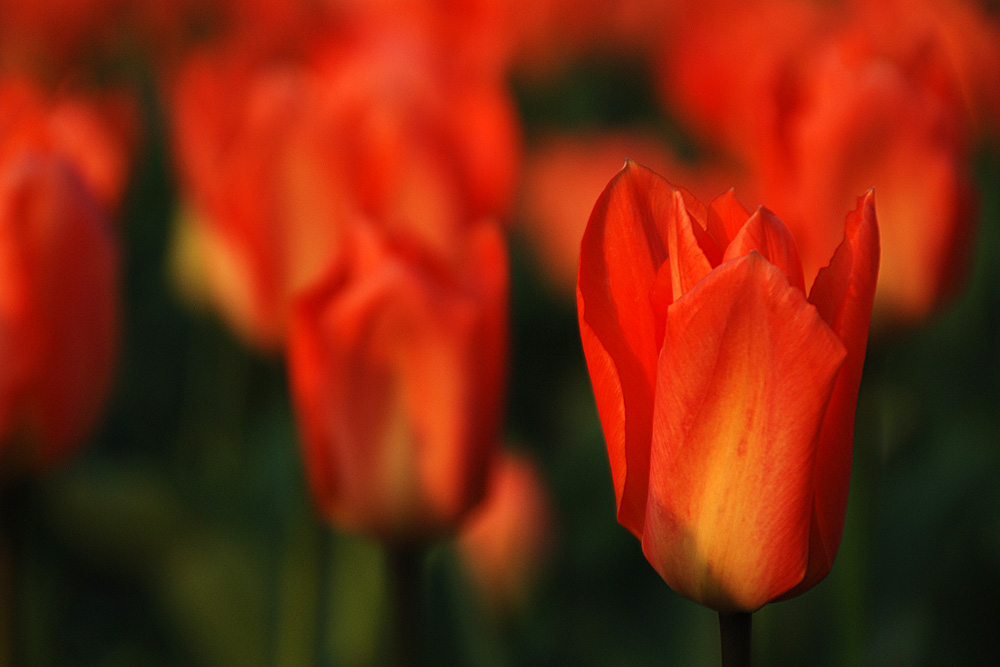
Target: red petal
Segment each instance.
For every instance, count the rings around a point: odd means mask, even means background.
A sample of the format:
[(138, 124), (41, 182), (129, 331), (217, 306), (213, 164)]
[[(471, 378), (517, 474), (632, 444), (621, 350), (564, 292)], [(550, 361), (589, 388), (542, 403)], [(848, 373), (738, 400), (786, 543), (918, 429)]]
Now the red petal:
[(654, 312), (649, 300), (658, 270), (667, 258), (665, 225), (674, 203), (671, 186), (655, 173), (628, 160), (623, 169), (614, 177), (597, 201), (582, 240), (577, 295), (582, 342), (606, 440), (615, 488), (619, 521), (637, 536), (642, 536), (648, 480), (648, 460), (651, 432), (654, 376), (661, 341), (657, 340)]
[(667, 231), (667, 240), (673, 292), (673, 297), (675, 301), (688, 291), (713, 269), (696, 237), (695, 229), (699, 224), (693, 223), (686, 206), (682, 191), (673, 190), (673, 208), (668, 220)]
[(848, 214), (845, 225), (845, 237), (828, 266), (820, 270), (808, 298), (845, 345), (847, 357), (838, 377), (823, 424), (816, 454), (815, 501), (808, 572), (802, 582), (790, 595), (796, 595), (807, 590), (823, 579), (829, 571), (840, 544), (846, 508), (852, 458), (855, 412), (879, 267), (880, 243), (874, 203), (874, 190), (869, 190), (863, 197), (859, 197), (857, 209)]
[(727, 247), (723, 261), (747, 255), (754, 249), (783, 272), (791, 284), (805, 293), (802, 267), (793, 236), (781, 220), (773, 213), (764, 207), (759, 207), (749, 218)]
[(498, 324), (503, 318), (479, 302), (491, 301), (499, 309), (505, 286), (502, 266), (503, 252), (487, 229), (472, 239), (470, 249), (483, 273), (469, 294), (451, 277), (361, 225), (351, 231), (348, 264), (332, 266), (329, 275), (297, 301), (289, 337), (290, 379), (312, 491), (321, 510), (340, 525), (391, 540), (425, 539), (454, 527), (459, 517), (481, 499), (486, 467), (496, 442), (497, 394), (503, 358), (492, 358), (504, 338)]
[(798, 584), (806, 570), (816, 436), (845, 352), (833, 332), (778, 269), (755, 252), (722, 265), (670, 308), (657, 377), (649, 490), (643, 547), (648, 559), (671, 587), (693, 600), (720, 611), (753, 610)]
[(732, 188), (712, 201), (707, 214), (707, 229), (719, 247), (725, 249), (740, 231), (750, 216), (748, 212), (736, 198)]
[[(475, 335), (478, 380), (475, 384), (476, 396), (472, 411), (473, 428), (477, 429), (470, 439), (470, 448), (479, 448), (478, 458), (484, 458), (494, 449), (499, 440), (505, 406), (504, 397), (507, 383), (509, 324), (509, 269), (505, 237), (498, 224), (483, 222), (470, 230), (467, 249), (468, 265), (465, 269), (480, 312), (477, 323), (478, 331)], [(486, 479), (477, 476), (469, 482), (472, 487), (485, 487)], [(471, 471), (473, 475), (486, 474), (485, 465)]]

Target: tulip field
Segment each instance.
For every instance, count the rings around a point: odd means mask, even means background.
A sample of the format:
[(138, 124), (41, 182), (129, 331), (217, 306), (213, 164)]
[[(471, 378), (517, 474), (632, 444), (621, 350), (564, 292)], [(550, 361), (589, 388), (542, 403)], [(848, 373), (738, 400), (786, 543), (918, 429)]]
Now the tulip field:
[(315, 666), (918, 666), (991, 664), (1000, 653), (1000, 53), (1000, 7), (987, 0), (541, 0), (167, 0), (0, 0), (0, 667), (82, 665)]

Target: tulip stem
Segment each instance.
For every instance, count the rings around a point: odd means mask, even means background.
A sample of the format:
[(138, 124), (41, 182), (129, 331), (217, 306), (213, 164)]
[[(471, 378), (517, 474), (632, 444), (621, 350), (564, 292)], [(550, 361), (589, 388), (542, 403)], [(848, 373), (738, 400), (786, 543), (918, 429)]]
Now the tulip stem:
[(420, 593), (423, 558), (423, 550), (412, 546), (395, 546), (388, 549), (388, 564), (395, 605), (394, 629), (395, 635), (395, 663), (400, 667), (417, 667), (421, 662), (421, 597)]
[(17, 515), (19, 509), (14, 490), (9, 488), (0, 488), (0, 667), (10, 667), (20, 663), (19, 639), (17, 611), (18, 593), (17, 578), (18, 552), (20, 545), (20, 529), (24, 526)]
[(15, 637), (14, 622), (14, 603), (15, 599), (13, 581), (13, 565), (10, 550), (6, 512), (0, 511), (0, 667), (11, 667), (14, 663), (14, 650), (13, 646)]
[(317, 574), (317, 595), (315, 600), (316, 626), (314, 653), (315, 664), (321, 666), (330, 665), (330, 639), (329, 635), (331, 624), (331, 602), (333, 541), (334, 537), (332, 531), (324, 525), (318, 535), (316, 556)]
[(732, 613), (719, 612), (722, 660), (722, 667), (749, 667), (751, 663), (751, 613), (742, 612)]

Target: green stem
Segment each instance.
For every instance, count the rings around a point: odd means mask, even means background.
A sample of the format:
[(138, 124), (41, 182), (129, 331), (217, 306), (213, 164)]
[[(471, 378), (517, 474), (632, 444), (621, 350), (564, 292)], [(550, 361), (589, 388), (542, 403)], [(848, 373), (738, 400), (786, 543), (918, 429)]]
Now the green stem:
[(0, 502), (3, 506), (0, 510), (0, 667), (11, 667), (14, 663), (14, 640), (15, 636), (14, 619), (14, 589), (13, 560), (11, 551), (9, 519), (5, 498), (0, 498)]
[(400, 667), (416, 667), (421, 664), (421, 644), (420, 639), (422, 623), (420, 591), (423, 559), (423, 549), (407, 545), (401, 546), (390, 546), (388, 550), (388, 564), (394, 598), (395, 663)]
[(722, 657), (722, 667), (751, 667), (751, 613), (742, 612), (732, 613), (719, 612), (719, 617)]
[(315, 664), (319, 667), (324, 667), (332, 663), (329, 650), (330, 642), (329, 634), (331, 625), (330, 610), (331, 605), (330, 594), (332, 583), (331, 571), (332, 567), (333, 534), (329, 528), (325, 525), (320, 528), (317, 545), (317, 593), (315, 601), (316, 605), (316, 631), (314, 649)]
[(24, 662), (24, 646), (22, 640), (19, 614), (22, 590), (18, 580), (19, 566), (24, 562), (21, 558), (24, 534), (26, 524), (23, 518), (26, 486), (18, 480), (11, 484), (9, 479), (0, 480), (0, 667), (10, 667)]

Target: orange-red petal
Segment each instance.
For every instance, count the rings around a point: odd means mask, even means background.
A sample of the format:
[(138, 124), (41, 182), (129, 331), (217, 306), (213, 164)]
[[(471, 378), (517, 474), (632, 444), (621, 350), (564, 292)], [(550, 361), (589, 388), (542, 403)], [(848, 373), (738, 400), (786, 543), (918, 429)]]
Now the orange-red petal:
[(673, 205), (667, 226), (667, 241), (672, 283), (673, 300), (675, 301), (688, 291), (712, 270), (712, 266), (696, 236), (695, 229), (699, 223), (693, 222), (686, 206), (683, 194), (677, 190), (673, 190)]
[(792, 285), (798, 288), (805, 294), (802, 266), (792, 234), (780, 219), (772, 211), (759, 206), (746, 222), (729, 244), (723, 257), (723, 261), (746, 255), (755, 250), (782, 271)]
[(731, 187), (729, 190), (715, 198), (710, 204), (707, 214), (707, 229), (719, 247), (725, 249), (736, 236), (751, 215), (736, 198), (734, 191)]
[(656, 339), (656, 324), (650, 296), (659, 268), (667, 260), (666, 223), (673, 207), (673, 190), (662, 177), (628, 160), (623, 168), (612, 180), (597, 201), (583, 237), (577, 288), (578, 310), (582, 341), (608, 449), (616, 495), (619, 521), (638, 537), (642, 536), (648, 481), (648, 462), (652, 420), (653, 391), (660, 341)]
[(720, 266), (669, 309), (656, 386), (648, 501), (643, 546), (647, 558), (671, 587), (691, 599), (721, 611), (752, 611), (795, 586), (806, 572), (816, 436), (846, 351), (800, 289), (793, 288), (781, 271), (758, 254), (754, 252)]
[(837, 379), (821, 430), (815, 458), (814, 509), (811, 528), (809, 567), (805, 577), (792, 594), (804, 592), (824, 578), (830, 569), (840, 544), (846, 508), (852, 458), (855, 412), (879, 267), (880, 246), (873, 190), (858, 198), (858, 206), (846, 218), (844, 239), (827, 267), (820, 270), (808, 298), (845, 346), (847, 357)]

